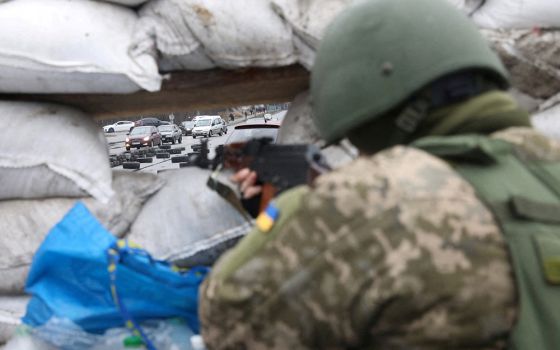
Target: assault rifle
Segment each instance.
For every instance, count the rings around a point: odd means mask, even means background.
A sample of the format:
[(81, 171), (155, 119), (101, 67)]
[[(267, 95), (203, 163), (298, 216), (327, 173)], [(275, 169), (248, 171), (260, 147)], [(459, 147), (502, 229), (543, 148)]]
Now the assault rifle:
[(293, 187), (304, 184), (309, 184), (319, 175), (330, 170), (318, 147), (314, 145), (301, 144), (293, 145), (273, 144), (270, 138), (250, 139), (246, 142), (228, 144), (218, 146), (215, 150), (216, 155), (212, 160), (208, 159), (208, 148), (207, 141), (201, 142), (200, 153), (189, 162), (193, 165), (212, 169), (229, 169), (236, 171), (247, 167), (257, 173), (257, 182), (263, 186), (259, 208), (259, 212), (263, 210), (275, 195)]

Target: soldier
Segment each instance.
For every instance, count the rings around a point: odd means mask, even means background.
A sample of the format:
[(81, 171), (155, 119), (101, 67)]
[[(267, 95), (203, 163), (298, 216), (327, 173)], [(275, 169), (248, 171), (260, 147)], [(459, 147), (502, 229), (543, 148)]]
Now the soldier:
[(551, 305), (559, 305), (560, 263), (560, 146), (531, 129), (528, 117), (504, 91), (508, 85), (506, 71), (470, 21), (443, 0), (375, 0), (357, 2), (339, 15), (328, 29), (318, 51), (311, 78), (311, 93), (316, 125), (326, 141), (332, 143), (346, 136), (362, 153), (353, 163), (318, 178), (311, 187), (303, 186), (282, 194), (257, 220), (257, 227), (231, 251), (221, 258), (200, 291), (200, 313), (203, 337), (209, 349), (495, 349), (509, 347), (517, 349), (554, 349), (560, 347), (559, 315)]

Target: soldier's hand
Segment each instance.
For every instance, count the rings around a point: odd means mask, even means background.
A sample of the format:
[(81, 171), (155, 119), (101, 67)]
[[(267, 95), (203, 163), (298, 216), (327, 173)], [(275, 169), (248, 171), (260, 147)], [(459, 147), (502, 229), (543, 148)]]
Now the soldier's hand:
[(244, 168), (235, 173), (231, 178), (231, 181), (237, 184), (242, 194), (243, 199), (249, 199), (257, 196), (261, 194), (262, 190), (262, 186), (256, 185), (257, 179), (257, 173), (247, 168)]

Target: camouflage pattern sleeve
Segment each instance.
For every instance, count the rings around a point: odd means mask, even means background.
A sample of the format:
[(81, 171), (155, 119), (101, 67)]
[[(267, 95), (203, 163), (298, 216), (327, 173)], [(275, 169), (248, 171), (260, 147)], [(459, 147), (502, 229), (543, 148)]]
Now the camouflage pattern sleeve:
[(300, 190), (292, 201), (278, 201), (281, 215), (285, 215), (269, 233), (256, 231), (218, 263), (214, 272), (201, 288), (200, 314), (204, 338), (210, 349), (328, 349), (351, 348), (384, 349), (502, 349), (517, 312), (514, 283), (506, 249), (499, 230), (491, 214), (476, 197), (472, 188), (445, 163), (421, 151), (403, 147), (396, 147), (370, 158), (361, 158), (344, 168), (320, 178), (313, 189)]
[(506, 141), (514, 145), (517, 151), (519, 156), (528, 161), (545, 161), (556, 162), (560, 161), (560, 141), (551, 138), (546, 136), (532, 128), (522, 127), (512, 127), (492, 134), (492, 137)]

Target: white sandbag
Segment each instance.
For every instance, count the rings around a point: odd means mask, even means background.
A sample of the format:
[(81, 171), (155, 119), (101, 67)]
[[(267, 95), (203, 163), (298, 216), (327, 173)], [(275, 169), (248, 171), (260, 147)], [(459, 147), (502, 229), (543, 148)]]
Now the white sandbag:
[(486, 28), (521, 28), (544, 27), (560, 27), (560, 7), (557, 0), (489, 0), (478, 10), (474, 12), (471, 16), (475, 23), (481, 27)]
[(117, 4), (126, 6), (133, 7), (140, 5), (148, 1), (149, 0), (102, 0), (104, 1)]
[(203, 70), (217, 67), (205, 53), (204, 49), (200, 42), (195, 38), (190, 30), (180, 7), (172, 1), (168, 0), (152, 0), (142, 7), (139, 12), (140, 18), (136, 32), (133, 41), (137, 47), (146, 47), (142, 50), (148, 50), (153, 44), (159, 53), (158, 64), (160, 71), (166, 72), (178, 70)]
[(14, 295), (12, 296), (0, 296), (0, 345), (6, 343), (14, 334), (17, 328), (21, 323), (21, 319), (25, 314), (28, 301), (29, 301), (30, 297), (25, 295)]
[(560, 27), (560, 7), (557, 0), (457, 0), (448, 0), (469, 15), (477, 25), (483, 28), (522, 28), (545, 27)]
[(300, 143), (314, 144), (321, 148), (321, 152), (327, 164), (333, 168), (338, 168), (343, 166), (353, 160), (358, 156), (358, 150), (345, 139), (340, 143), (331, 145), (325, 148), (325, 142), (321, 137), (313, 121), (309, 90), (297, 95), (290, 106), (282, 122), (282, 126), (279, 130), (276, 142), (279, 144), (302, 144)]
[(310, 102), (310, 94), (308, 90), (297, 95), (292, 102), (285, 116), (282, 121), (282, 126), (279, 130), (276, 142), (280, 144), (287, 144), (310, 143), (314, 144), (321, 148), (325, 143), (321, 137), (317, 128), (313, 122), (312, 115), (312, 110)]
[(558, 93), (547, 100), (543, 102), (539, 105), (539, 113), (541, 113), (558, 106), (559, 104), (560, 106), (560, 92)]
[(560, 91), (560, 30), (545, 31), (541, 33), (526, 29), (481, 30), (482, 34), (489, 40), (493, 48), (497, 52), (510, 73), (513, 87), (530, 96), (537, 99), (547, 99)]
[(538, 130), (544, 134), (555, 139), (560, 140), (560, 93), (559, 93), (548, 100), (541, 105), (541, 109), (533, 115), (531, 121), (533, 126)]
[(0, 3), (0, 77), (0, 92), (51, 93), (59, 92), (128, 93), (136, 91), (141, 88), (151, 91), (160, 90), (161, 80), (155, 60), (149, 53), (137, 50), (130, 45), (138, 18), (135, 12), (131, 9), (109, 3), (86, 0), (20, 0)]
[(449, 2), (462, 11), (467, 14), (471, 14), (472, 13), (478, 9), (483, 6), (486, 0), (448, 0), (448, 2)]
[(111, 170), (109, 165), (107, 144), (102, 131), (90, 117), (79, 111), (68, 107), (53, 104), (24, 102), (0, 101), (0, 123), (6, 132), (0, 139), (0, 199), (63, 197), (79, 197), (91, 195), (104, 203), (114, 194), (111, 188)]
[[(20, 200), (0, 201), (0, 233), (0, 251), (4, 253), (0, 254), (0, 294), (10, 294), (22, 292), (29, 267), (35, 252), (48, 232), (72, 207), (78, 200), (70, 198), (53, 198), (41, 200)], [(162, 187), (163, 181), (153, 174), (142, 173), (114, 172), (113, 187), (116, 193), (107, 204), (103, 204), (90, 197), (80, 199), (108, 230), (117, 236), (122, 237), (128, 230), (140, 211), (147, 199)]]
[(309, 69), (312, 67), (317, 48), (326, 28), (334, 18), (338, 14), (354, 0), (272, 0), (274, 10), (286, 21), (293, 30), (294, 34), (294, 44), (297, 50), (299, 62), (305, 67)]
[(252, 223), (225, 200), (205, 185), (211, 172), (195, 167), (165, 172), (158, 175), (166, 181), (165, 186), (146, 203), (132, 226), (127, 238), (141, 246), (157, 258), (178, 262), (183, 266), (191, 265), (194, 260), (200, 263), (211, 262), (225, 249), (251, 229)]
[(140, 12), (142, 25), (139, 30), (144, 30), (148, 33), (137, 33), (136, 46), (145, 47), (142, 41), (151, 36), (155, 37), (157, 47), (164, 57), (169, 56), (175, 59), (171, 62), (177, 65), (177, 59), (182, 56), (183, 60), (182, 67), (196, 69), (205, 69), (204, 66), (217, 66), (227, 68), (254, 66), (268, 67), (289, 65), (296, 61), (292, 39), (291, 28), (282, 21), (273, 11), (269, 0), (243, 0), (229, 1), (191, 0), (157, 0), (148, 2)]

